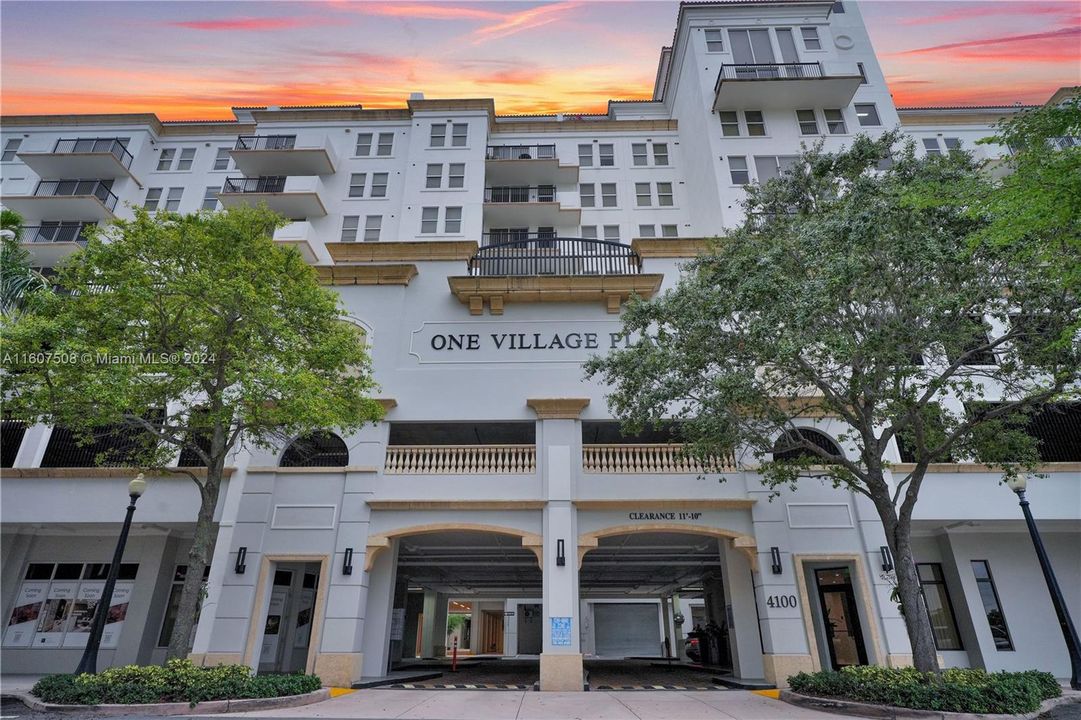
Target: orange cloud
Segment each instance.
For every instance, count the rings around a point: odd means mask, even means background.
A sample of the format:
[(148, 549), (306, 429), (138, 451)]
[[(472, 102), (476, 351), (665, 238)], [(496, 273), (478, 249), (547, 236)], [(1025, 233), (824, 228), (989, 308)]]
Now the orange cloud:
[(316, 18), (287, 17), (275, 18), (239, 17), (218, 19), (168, 22), (167, 25), (189, 29), (209, 31), (257, 31), (290, 29), (318, 24), (324, 22)]
[(936, 15), (911, 17), (900, 21), (900, 25), (911, 26), (946, 23), (992, 16), (1015, 15), (1030, 17), (1037, 15), (1062, 15), (1068, 18), (1078, 18), (1077, 4), (1065, 2), (1054, 2), (1050, 3), (1028, 2), (1013, 3), (1007, 2), (986, 2), (984, 3), (974, 3), (967, 7), (956, 8)]

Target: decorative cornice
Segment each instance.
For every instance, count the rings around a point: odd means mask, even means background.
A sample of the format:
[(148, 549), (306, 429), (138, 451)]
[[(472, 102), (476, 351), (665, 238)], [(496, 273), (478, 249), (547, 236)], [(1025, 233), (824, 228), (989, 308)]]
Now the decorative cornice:
[[(927, 466), (926, 473), (1000, 473), (1001, 469), (994, 466), (977, 463), (932, 463)], [(1041, 473), (1072, 472), (1081, 472), (1081, 462), (1055, 462), (1040, 464), (1034, 471)], [(890, 469), (897, 472), (910, 472), (916, 468), (916, 463), (894, 463), (890, 465)]]
[(316, 267), (320, 284), (327, 285), (407, 285), (419, 273), (415, 264), (396, 264), (394, 265), (343, 265), (321, 266)]
[(379, 468), (371, 466), (349, 466), (293, 467), (266, 466), (249, 466), (248, 473), (314, 474), (337, 473), (375, 473), (379, 472)]
[(771, 399), (778, 409), (795, 417), (802, 418), (816, 418), (841, 417), (840, 413), (824, 406), (824, 398), (816, 396), (802, 396), (798, 397), (776, 397)]
[(753, 499), (734, 498), (726, 499), (647, 499), (626, 498), (622, 499), (614, 499), (574, 500), (574, 505), (581, 510), (598, 510), (651, 509), (676, 510), (689, 508), (696, 509), (745, 509), (750, 508), (756, 504), (757, 500)]
[(547, 502), (543, 500), (370, 500), (366, 503), (372, 510), (441, 510), (445, 509), (464, 510), (541, 510), (545, 508)]
[(678, 131), (678, 123), (677, 119), (653, 120), (627, 120), (605, 119), (582, 120), (566, 119), (574, 114), (565, 114), (563, 121), (518, 122), (496, 123), (492, 131), (492, 135), (505, 134), (528, 134), (570, 132), (588, 132), (655, 131)]
[(693, 257), (704, 254), (710, 249), (712, 238), (637, 238), (632, 240), (631, 247), (642, 258), (672, 258)]
[(448, 277), (449, 288), (461, 302), (469, 306), (471, 315), (481, 315), (486, 303), (492, 315), (502, 315), (504, 303), (585, 302), (605, 302), (609, 313), (618, 313), (621, 304), (635, 294), (647, 299), (653, 297), (659, 289), (663, 278), (663, 274), (639, 274), (635, 275), (561, 276), (458, 276)]
[(397, 407), (398, 403), (396, 399), (392, 398), (375, 398), (374, 401), (380, 404), (385, 414), (396, 407)]
[(583, 411), (590, 403), (589, 398), (529, 398), (526, 403), (536, 414), (538, 419), (578, 419)]
[[(46, 468), (39, 467), (35, 468), (5, 468), (2, 475), (6, 478), (18, 477), (23, 478), (100, 478), (123, 477), (129, 478), (141, 472), (153, 478), (186, 477), (186, 473), (190, 472), (198, 477), (205, 477), (207, 469), (203, 467), (178, 467), (176, 472), (149, 470), (133, 467), (66, 467)], [(231, 476), (235, 471), (235, 467), (227, 467), (222, 470), (225, 477)]]
[(335, 263), (443, 261), (467, 261), (478, 251), (478, 243), (474, 241), (396, 241), (375, 243), (353, 242), (325, 242), (326, 247)]

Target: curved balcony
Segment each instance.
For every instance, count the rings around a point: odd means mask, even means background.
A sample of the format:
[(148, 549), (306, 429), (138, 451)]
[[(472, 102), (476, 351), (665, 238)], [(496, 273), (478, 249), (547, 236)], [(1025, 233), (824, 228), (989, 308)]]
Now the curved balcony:
[(844, 107), (850, 103), (862, 80), (856, 68), (837, 70), (826, 68), (820, 63), (763, 63), (759, 64), (722, 64), (715, 86), (714, 111), (748, 108), (761, 109), (775, 109), (805, 107)]
[[(541, 233), (523, 233), (506, 240), (481, 247), (469, 262), (469, 274), (473, 276), (602, 275), (627, 275), (641, 273), (641, 259), (630, 246), (610, 241), (575, 238), (557, 237)], [(502, 234), (489, 234), (486, 239), (504, 238)]]

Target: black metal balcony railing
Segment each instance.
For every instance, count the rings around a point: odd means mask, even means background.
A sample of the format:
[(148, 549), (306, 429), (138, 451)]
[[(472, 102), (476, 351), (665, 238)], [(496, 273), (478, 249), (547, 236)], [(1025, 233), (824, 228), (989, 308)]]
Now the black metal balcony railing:
[(484, 203), (551, 203), (556, 201), (556, 187), (551, 185), (541, 186), (501, 186), (485, 188)]
[(280, 193), (285, 191), (286, 176), (267, 176), (254, 178), (229, 178), (225, 180), (222, 193)]
[(125, 144), (120, 138), (112, 137), (105, 138), (62, 138), (57, 141), (53, 153), (110, 153), (119, 161), (124, 168), (130, 168), (133, 157), (127, 149)]
[(531, 159), (556, 159), (556, 150), (554, 144), (542, 144), (540, 145), (489, 145), (486, 149), (486, 160)]
[(285, 150), (294, 149), (296, 140), (296, 135), (253, 135), (249, 136), (239, 136), (234, 150)]
[(83, 196), (91, 195), (99, 199), (107, 209), (111, 211), (115, 208), (117, 201), (117, 196), (111, 192), (109, 185), (102, 181), (94, 180), (65, 180), (51, 181), (41, 180), (35, 188), (34, 196), (44, 197)]
[(821, 65), (817, 63), (767, 63), (763, 64), (730, 64), (722, 65), (715, 88), (715, 92), (724, 80), (747, 80), (796, 79), (819, 78), (824, 77)]
[(531, 233), (524, 237), (519, 236), (512, 242), (501, 242), (481, 247), (469, 262), (469, 273), (473, 276), (597, 275), (617, 275), (640, 274), (641, 260), (638, 254), (628, 246), (616, 242), (588, 239), (557, 237)]
[(30, 243), (75, 242), (86, 245), (87, 239), (84, 234), (84, 228), (95, 225), (95, 223), (73, 222), (44, 222), (39, 225), (21, 227), (21, 242)]

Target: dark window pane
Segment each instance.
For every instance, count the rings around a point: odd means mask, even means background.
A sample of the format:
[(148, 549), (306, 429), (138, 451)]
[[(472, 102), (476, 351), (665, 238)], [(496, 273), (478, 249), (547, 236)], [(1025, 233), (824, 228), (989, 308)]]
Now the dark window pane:
[(83, 567), (82, 563), (62, 563), (57, 566), (56, 574), (53, 579), (62, 580), (74, 580), (79, 579), (82, 573)]
[(335, 434), (327, 432), (316, 432), (296, 439), (287, 447), (281, 459), (280, 466), (285, 467), (340, 467), (348, 465), (349, 455), (348, 450), (343, 440)]
[(987, 561), (981, 560), (972, 560), (971, 564), (992, 636), (997, 650), (1013, 650), (1012, 642)]
[(32, 563), (28, 565), (25, 580), (47, 580), (51, 578), (53, 573), (54, 565), (50, 563)]
[[(775, 444), (773, 451), (774, 460), (792, 460), (807, 458), (823, 461), (825, 460), (809, 449), (798, 445), (802, 441), (807, 441), (826, 451), (830, 455), (841, 457), (842, 453), (836, 443), (825, 434), (811, 428), (801, 428), (781, 436)], [(798, 432), (798, 436), (792, 434)]]
[(0, 423), (0, 468), (13, 468), (14, 462), (27, 428), (26, 424), (19, 421), (5, 420)]

